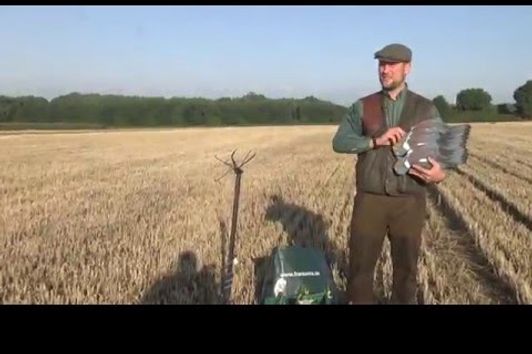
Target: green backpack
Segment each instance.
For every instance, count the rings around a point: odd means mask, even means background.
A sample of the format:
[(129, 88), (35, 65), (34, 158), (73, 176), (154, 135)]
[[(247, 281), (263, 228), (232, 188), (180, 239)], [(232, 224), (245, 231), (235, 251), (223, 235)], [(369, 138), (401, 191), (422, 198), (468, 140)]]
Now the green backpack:
[(274, 249), (268, 266), (262, 288), (261, 299), (261, 304), (332, 304), (336, 303), (336, 289), (333, 281), (332, 274), (323, 253), (313, 248), (305, 248), (298, 246), (289, 246), (291, 247), (278, 248)]

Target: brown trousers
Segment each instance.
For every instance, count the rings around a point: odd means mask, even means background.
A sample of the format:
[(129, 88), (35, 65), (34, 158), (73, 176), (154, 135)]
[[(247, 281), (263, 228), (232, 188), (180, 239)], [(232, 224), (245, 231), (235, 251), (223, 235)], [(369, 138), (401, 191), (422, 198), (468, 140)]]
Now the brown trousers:
[(384, 239), (387, 233), (390, 241), (393, 272), (392, 303), (416, 303), (417, 275), (417, 265), (421, 240), (421, 233), (424, 225), (426, 213), (426, 196), (406, 196), (396, 197), (358, 192), (355, 198), (351, 223), (350, 252), (350, 273), (348, 281), (347, 297), (349, 302), (355, 304), (370, 304), (376, 301), (373, 287), (375, 266), (382, 250)]

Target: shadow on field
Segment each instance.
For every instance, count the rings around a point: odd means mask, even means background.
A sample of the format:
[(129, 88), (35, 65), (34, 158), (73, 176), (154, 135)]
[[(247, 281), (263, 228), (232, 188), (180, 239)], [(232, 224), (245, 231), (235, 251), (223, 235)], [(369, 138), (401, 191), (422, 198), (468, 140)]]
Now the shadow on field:
[[(288, 235), (288, 244), (304, 247), (312, 247), (322, 251), (329, 265), (336, 264), (344, 273), (347, 268), (347, 263), (342, 251), (335, 248), (332, 242), (329, 241), (328, 230), (329, 226), (322, 215), (316, 213), (302, 206), (287, 202), (281, 197), (277, 195), (272, 195), (270, 199), (266, 212), (265, 219), (269, 221), (279, 222), (282, 224), (284, 232)], [(261, 257), (254, 260), (255, 292), (255, 301), (259, 300), (262, 284), (265, 274), (269, 254), (265, 257)]]
[(217, 293), (219, 286), (216, 283), (215, 268), (212, 264), (204, 266), (200, 269), (195, 253), (191, 251), (181, 252), (176, 265), (172, 267), (175, 271), (163, 277), (157, 281), (144, 293), (140, 302), (142, 304), (215, 304), (220, 302)]
[(311, 211), (301, 206), (287, 202), (277, 195), (270, 196), (270, 202), (266, 212), (265, 220), (279, 222), (283, 225), (283, 229), (288, 235), (289, 239), (288, 241), (290, 245), (296, 245), (304, 247), (314, 247), (325, 252), (330, 249), (327, 232), (328, 226), (322, 216)]

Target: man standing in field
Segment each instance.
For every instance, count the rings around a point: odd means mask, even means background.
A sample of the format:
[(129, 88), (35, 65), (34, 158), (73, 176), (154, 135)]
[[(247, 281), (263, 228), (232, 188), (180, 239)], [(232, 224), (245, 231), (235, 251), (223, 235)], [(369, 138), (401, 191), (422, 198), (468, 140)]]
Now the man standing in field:
[(378, 72), (382, 90), (360, 99), (353, 104), (340, 124), (332, 142), (333, 150), (338, 153), (357, 154), (356, 173), (356, 192), (351, 223), (350, 250), (350, 270), (347, 293), (349, 303), (375, 303), (373, 288), (374, 270), (387, 233), (390, 241), (393, 271), (392, 303), (416, 303), (417, 265), (421, 241), (421, 233), (424, 225), (426, 213), (426, 186), (431, 183), (438, 183), (445, 178), (445, 172), (434, 159), (429, 158), (432, 167), (426, 168), (415, 165), (404, 175), (397, 175), (393, 170), (395, 159), (391, 146), (402, 138), (413, 125), (425, 119), (441, 119), (437, 110), (431, 101), (411, 91), (406, 83), (406, 78), (411, 69), (412, 52), (408, 47), (396, 43), (386, 46), (374, 54), (378, 61)]

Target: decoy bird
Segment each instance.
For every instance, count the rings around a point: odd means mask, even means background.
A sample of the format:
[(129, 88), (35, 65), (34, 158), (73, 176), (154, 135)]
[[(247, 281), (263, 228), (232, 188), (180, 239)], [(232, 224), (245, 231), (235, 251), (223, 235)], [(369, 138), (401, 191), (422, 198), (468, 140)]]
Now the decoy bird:
[(392, 148), (397, 160), (394, 166), (394, 171), (399, 175), (405, 175), (414, 163), (426, 168), (430, 168), (431, 166), (427, 159), (429, 156), (437, 161), (444, 168), (453, 168), (461, 164), (466, 163), (468, 155), (467, 148), (467, 144), (471, 128), (470, 124), (464, 124), (451, 126), (438, 119), (429, 119), (421, 122), (411, 128), (402, 140), (396, 143)]

